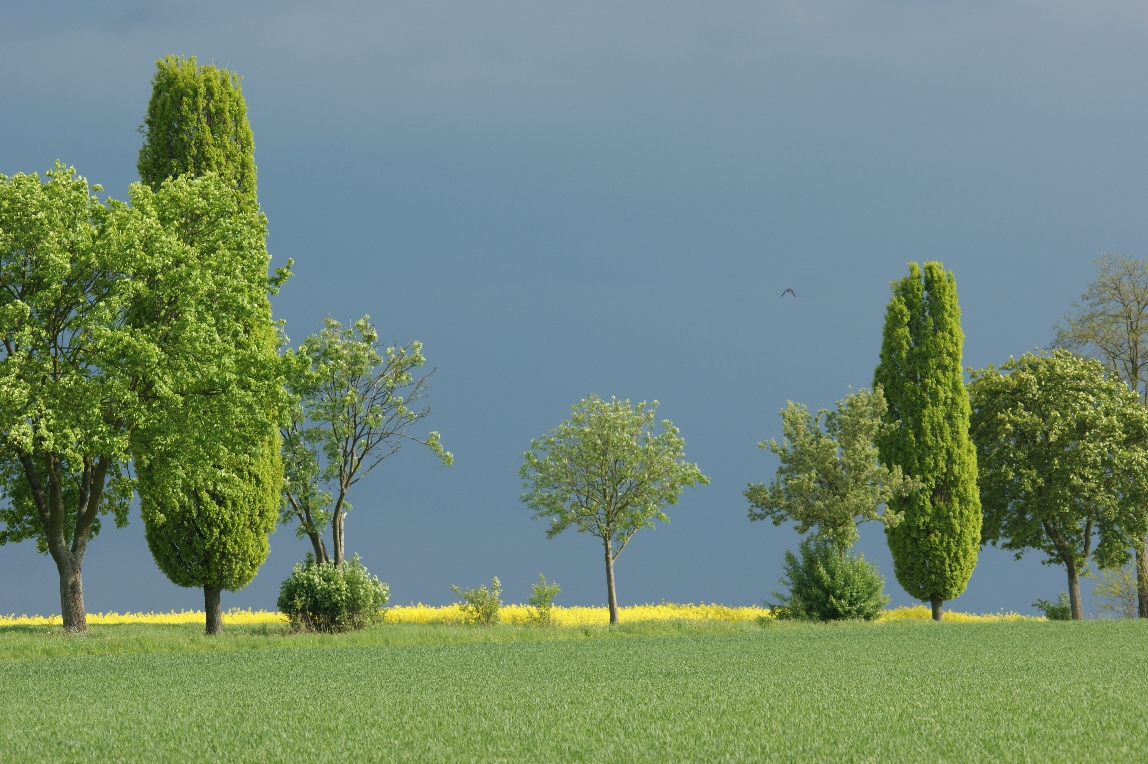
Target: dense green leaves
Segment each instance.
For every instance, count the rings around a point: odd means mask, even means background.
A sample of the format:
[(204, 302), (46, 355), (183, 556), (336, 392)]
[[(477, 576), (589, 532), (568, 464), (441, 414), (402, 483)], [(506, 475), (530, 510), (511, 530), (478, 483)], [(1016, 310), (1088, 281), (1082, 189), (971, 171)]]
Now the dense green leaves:
[(774, 608), (775, 617), (786, 619), (829, 621), (836, 620), (875, 620), (889, 600), (883, 593), (884, 579), (873, 564), (866, 561), (862, 555), (845, 555), (832, 538), (814, 536), (804, 539), (800, 546), (799, 557), (786, 550), (784, 566), (785, 575), (781, 581), (789, 590), (788, 595), (774, 594), (781, 601)]
[(143, 210), (133, 210), (118, 202), (99, 203), (84, 179), (58, 162), (44, 183), (37, 175), (0, 176), (0, 425), (0, 496), (8, 501), (0, 509), (0, 543), (34, 538), (40, 551), (51, 553), (61, 578), (61, 605), (66, 629), (86, 631), (80, 570), (88, 540), (99, 532), (101, 516), (111, 513), (117, 525), (125, 525), (133, 484), (126, 472), (130, 429), (141, 419), (144, 401), (157, 387), (154, 358), (159, 351), (157, 338), (130, 325), (126, 318), (140, 296), (140, 283), (132, 277), (173, 244), (160, 225)]
[(1082, 618), (1078, 576), (1088, 563), (1095, 539), (1100, 540), (1094, 553), (1104, 565), (1122, 565), (1127, 559), (1131, 539), (1143, 537), (1147, 531), (1141, 511), (1148, 478), (1148, 420), (1136, 394), (1117, 380), (1106, 378), (1101, 363), (1060, 350), (1047, 354), (1027, 354), (1003, 365), (974, 372), (970, 389), (972, 404), (972, 436), (979, 454), (981, 503), (984, 509), (983, 541), (1016, 551), (1018, 557), (1028, 548), (1044, 552), (1048, 563), (1066, 565), (1073, 618)]
[(287, 614), (295, 628), (309, 631), (336, 632), (362, 628), (379, 619), (382, 608), (389, 600), (389, 587), (375, 576), (371, 576), (356, 554), (339, 566), (332, 561), (319, 562), (309, 553), (304, 561), (295, 565), (291, 577), (282, 583), (277, 605), (281, 612)]
[(611, 622), (617, 622), (616, 599), (613, 583), (613, 562), (639, 529), (654, 526), (653, 520), (669, 522), (663, 508), (677, 503), (680, 492), (686, 487), (709, 484), (696, 465), (684, 461), (684, 441), (669, 420), (662, 420), (660, 432), (654, 432), (656, 401), (648, 407), (644, 401), (635, 407), (627, 401), (604, 401), (593, 394), (572, 407), (572, 417), (539, 439), (533, 440), (519, 472), (526, 490), (520, 499), (535, 512), (535, 517), (550, 520), (547, 536), (552, 538), (569, 527), (602, 539), (605, 550)]
[(764, 484), (751, 484), (744, 493), (750, 504), (749, 515), (750, 521), (770, 519), (775, 526), (793, 520), (802, 534), (816, 527), (816, 535), (831, 539), (843, 555), (858, 539), (856, 525), (877, 519), (888, 525), (894, 525), (902, 519), (898, 513), (877, 511), (892, 496), (902, 496), (919, 487), (914, 481), (905, 479), (899, 466), (888, 468), (879, 463), (875, 438), (895, 426), (883, 422), (887, 408), (881, 391), (878, 387), (874, 392), (863, 389), (838, 402), (836, 411), (820, 410), (812, 417), (804, 406), (790, 401), (781, 412), (784, 437), (781, 446), (774, 439), (758, 445), (777, 455), (781, 462), (775, 478), (767, 488)]
[(198, 176), (214, 173), (251, 206), (255, 206), (256, 178), (253, 135), (247, 119), (246, 106), (239, 84), (241, 77), (232, 72), (211, 65), (197, 66), (195, 57), (185, 58), (170, 56), (158, 61), (146, 117), (140, 128), (145, 137), (137, 165), (141, 180), (156, 191), (164, 180), (186, 174)]
[(980, 538), (981, 511), (978, 498), (976, 453), (968, 435), (969, 402), (963, 379), (962, 358), (963, 337), (954, 276), (938, 262), (928, 262), (922, 274), (917, 263), (909, 263), (910, 275), (893, 284), (893, 295), (887, 307), (879, 366), (875, 370), (874, 385), (882, 387), (888, 406), (886, 421), (896, 426), (877, 436), (882, 464), (901, 467), (905, 475), (921, 483), (921, 489), (901, 497), (891, 497), (887, 506), (904, 517), (896, 526), (885, 526), (897, 580), (912, 597), (931, 602), (938, 618), (942, 601), (951, 599), (963, 592), (975, 567)]

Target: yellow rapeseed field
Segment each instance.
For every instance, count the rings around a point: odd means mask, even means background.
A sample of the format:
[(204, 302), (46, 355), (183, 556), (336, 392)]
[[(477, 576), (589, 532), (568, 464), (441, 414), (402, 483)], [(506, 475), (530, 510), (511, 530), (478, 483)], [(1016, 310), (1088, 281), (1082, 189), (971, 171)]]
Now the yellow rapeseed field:
[[(747, 621), (769, 616), (769, 610), (761, 607), (729, 607), (722, 605), (660, 603), (619, 608), (619, 621), (628, 622), (682, 620), (704, 620), (734, 622)], [(386, 608), (383, 617), (384, 623), (433, 624), (459, 623), (464, 619), (458, 604), (438, 607), (419, 604)], [(185, 611), (164, 613), (89, 613), (86, 618), (90, 625), (123, 624), (181, 624), (204, 623), (203, 611)], [(596, 626), (609, 624), (609, 615), (607, 607), (553, 607), (552, 620), (556, 626)], [(225, 625), (287, 624), (288, 620), (282, 613), (262, 610), (257, 611), (237, 609), (227, 610), (223, 615)], [(948, 611), (944, 617), (947, 622), (992, 622), (1042, 619), (1010, 612), (980, 615)], [(883, 612), (880, 621), (929, 620), (932, 612), (925, 606), (891, 608)], [(0, 616), (0, 626), (26, 625), (33, 626), (61, 626), (61, 616), (10, 616)], [(532, 608), (525, 605), (506, 605), (500, 610), (501, 622), (514, 625), (527, 625)]]

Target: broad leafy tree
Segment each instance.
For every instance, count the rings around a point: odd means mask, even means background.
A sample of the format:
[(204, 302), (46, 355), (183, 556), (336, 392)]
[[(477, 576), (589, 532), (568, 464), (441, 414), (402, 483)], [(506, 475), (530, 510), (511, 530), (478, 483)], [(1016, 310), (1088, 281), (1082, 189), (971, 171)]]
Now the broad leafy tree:
[[(281, 517), (283, 524), (297, 523), (297, 535), (310, 537), (318, 563), (331, 559), (341, 566), (345, 555), (345, 519), (352, 506), (347, 499), (350, 489), (386, 458), (396, 453), (407, 440), (428, 446), (447, 467), (453, 463), (453, 456), (444, 450), (438, 432), (430, 432), (424, 440), (408, 432), (409, 426), (431, 414), (429, 407), (415, 408), (426, 396), (430, 373), (416, 378), (413, 372), (425, 363), (419, 342), (389, 347), (381, 352), (377, 332), (366, 315), (349, 327), (329, 318), (320, 332), (307, 338), (297, 350), (287, 350), (286, 361), (290, 365), (289, 388), (299, 401), (282, 430), (283, 457), (286, 464)], [(322, 536), (329, 524), (332, 531), (332, 549), (329, 553)]]
[(975, 567), (980, 541), (981, 511), (977, 486), (977, 467), (974, 447), (968, 436), (969, 406), (962, 365), (963, 338), (954, 275), (937, 262), (927, 262), (923, 274), (917, 263), (909, 263), (910, 275), (892, 284), (893, 295), (887, 307), (879, 367), (875, 370), (874, 387), (882, 387), (888, 406), (886, 421), (894, 426), (876, 438), (882, 464), (894, 467), (921, 484), (921, 489), (900, 497), (890, 497), (887, 507), (904, 518), (895, 526), (885, 526), (897, 580), (912, 597), (931, 603), (934, 620), (942, 620), (942, 604), (963, 592)]
[[(1125, 255), (1108, 253), (1096, 259), (1097, 275), (1079, 301), (1073, 304), (1073, 311), (1056, 326), (1056, 345), (1083, 354), (1094, 356), (1103, 363), (1109, 375), (1119, 379), (1140, 396), (1142, 403), (1148, 406), (1148, 262)], [(1139, 617), (1148, 617), (1148, 553), (1144, 537), (1130, 539), (1130, 545), (1135, 550)], [(1140, 509), (1148, 515), (1148, 503)]]
[(1106, 377), (1101, 363), (1059, 350), (1046, 354), (1027, 354), (1000, 366), (974, 371), (970, 390), (972, 405), (972, 436), (978, 452), (984, 541), (1016, 552), (1018, 558), (1029, 548), (1046, 554), (1045, 564), (1062, 564), (1066, 567), (1072, 619), (1083, 618), (1079, 577), (1092, 557), (1104, 567), (1118, 567), (1128, 559), (1127, 537), (1147, 532), (1139, 510), (1148, 473), (1145, 445), (1146, 414), (1136, 395), (1118, 381)]
[(82, 584), (82, 567), (88, 543), (101, 531), (101, 520), (110, 514), (117, 526), (126, 525), (133, 484), (127, 472), (130, 426), (139, 419), (141, 394), (146, 384), (148, 356), (156, 347), (124, 324), (136, 288), (131, 277), (144, 257), (139, 242), (142, 215), (119, 203), (100, 204), (85, 180), (58, 163), (43, 183), (37, 175), (0, 176), (0, 441), (0, 522), (0, 544), (34, 538), (40, 551), (50, 554), (58, 570), (63, 627), (70, 632), (87, 631)]
[(569, 527), (594, 535), (602, 541), (605, 561), (610, 623), (618, 623), (614, 562), (640, 528), (654, 527), (654, 520), (669, 522), (663, 507), (676, 504), (683, 488), (709, 483), (696, 465), (684, 461), (684, 441), (669, 420), (662, 420), (660, 431), (654, 432), (656, 403), (631, 406), (629, 401), (603, 400), (593, 394), (572, 407), (572, 416), (541, 438), (532, 441), (520, 472), (525, 492), (521, 498), (535, 513), (534, 517), (550, 520), (547, 536), (551, 539)]
[[(276, 357), (277, 343), (268, 300), (266, 221), (258, 210), (254, 146), (238, 75), (214, 66), (197, 66), (195, 58), (168, 57), (157, 64), (138, 164), (141, 180), (158, 194), (160, 214), (173, 221), (187, 254), (180, 266), (187, 281), (179, 307), (162, 306), (141, 315), (162, 331), (176, 331), (188, 315), (212, 315), (219, 323), (216, 369), (249, 369), (250, 390), (232, 386), (227, 394), (243, 399), (229, 402), (220, 392), (212, 406), (169, 406), (155, 415), (170, 420), (160, 426), (162, 440), (138, 438), (137, 459), (148, 467), (140, 472), (141, 504), (150, 547), (160, 568), (177, 584), (204, 587), (208, 634), (221, 631), (219, 589), (233, 590), (247, 584), (269, 551), (266, 535), (276, 526), (266, 507), (278, 507), (281, 478), (277, 421), (281, 402), (271, 395), (251, 392), (265, 383), (260, 374), (278, 375), (267, 363)], [(278, 271), (269, 288), (273, 293), (286, 278), (286, 269)], [(212, 186), (189, 184), (183, 179), (213, 177)], [(239, 281), (228, 295), (223, 279)], [(217, 383), (208, 376), (201, 382), (209, 388)], [(147, 450), (163, 450), (149, 458)], [(207, 439), (205, 432), (223, 433)]]
[(857, 525), (867, 521), (879, 520), (887, 526), (894, 526), (902, 519), (900, 514), (879, 510), (892, 496), (903, 496), (919, 487), (913, 480), (904, 478), (900, 466), (887, 467), (879, 463), (875, 438), (895, 426), (884, 422), (887, 407), (881, 389), (871, 391), (863, 389), (838, 402), (835, 411), (821, 409), (813, 417), (804, 406), (790, 401), (780, 412), (784, 437), (780, 446), (774, 439), (758, 445), (777, 455), (781, 463), (771, 484), (751, 484), (744, 493), (750, 504), (750, 521), (771, 520), (775, 526), (794, 521), (800, 534), (816, 529), (814, 536), (830, 539), (842, 557), (858, 539)]

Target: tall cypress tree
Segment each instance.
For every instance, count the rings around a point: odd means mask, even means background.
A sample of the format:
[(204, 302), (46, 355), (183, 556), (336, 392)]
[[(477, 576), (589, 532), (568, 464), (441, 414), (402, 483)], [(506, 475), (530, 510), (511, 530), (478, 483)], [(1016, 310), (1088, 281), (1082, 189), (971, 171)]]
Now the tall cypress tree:
[(238, 74), (211, 65), (199, 67), (194, 56), (184, 59), (173, 55), (157, 62), (157, 71), (153, 81), (153, 91), (141, 131), (145, 137), (137, 166), (142, 181), (156, 191), (166, 178), (189, 174), (199, 176), (211, 172), (219, 176), (250, 202), (256, 200), (256, 172), (253, 135), (248, 120)]
[(963, 592), (976, 564), (982, 520), (977, 481), (975, 448), (969, 437), (970, 404), (963, 377), (962, 358), (963, 338), (954, 276), (938, 262), (926, 262), (923, 276), (917, 263), (909, 263), (910, 274), (892, 285), (893, 295), (887, 307), (880, 360), (873, 381), (883, 389), (888, 405), (887, 422), (898, 423), (878, 440), (881, 463), (891, 467), (895, 465), (924, 485), (917, 493), (889, 500), (889, 509), (905, 514), (900, 525), (885, 528), (897, 579), (910, 596), (931, 603), (934, 620), (942, 619), (942, 604)]
[[(139, 434), (139, 490), (147, 540), (158, 566), (177, 585), (203, 587), (208, 634), (222, 631), (220, 589), (236, 590), (248, 584), (270, 551), (267, 536), (273, 531), (278, 510), (283, 471), (279, 445), (276, 396), (263, 385), (271, 378), (277, 378), (276, 343), (267, 293), (267, 255), (265, 245), (265, 217), (258, 211), (254, 143), (237, 74), (212, 66), (197, 66), (194, 58), (167, 57), (159, 62), (142, 131), (145, 137), (138, 164), (141, 180), (159, 194), (176, 197), (171, 214), (180, 215), (179, 198), (208, 210), (223, 210), (222, 216), (205, 225), (198, 221), (183, 227), (187, 246), (204, 267), (225, 267), (229, 277), (243, 279), (260, 301), (255, 314), (233, 317), (245, 323), (246, 331), (230, 339), (236, 375), (221, 386), (219, 380), (190, 380), (181, 405), (168, 404), (157, 416), (165, 418), (162, 441)], [(212, 302), (206, 290), (200, 308), (220, 318), (220, 311), (251, 309), (252, 303)], [(189, 199), (222, 184), (231, 199), (229, 212), (219, 199)], [(219, 179), (205, 186), (170, 180), (210, 174)], [(194, 387), (215, 385), (214, 400)], [(220, 239), (220, 230), (234, 230), (228, 242)], [(241, 242), (254, 231), (257, 240)]]

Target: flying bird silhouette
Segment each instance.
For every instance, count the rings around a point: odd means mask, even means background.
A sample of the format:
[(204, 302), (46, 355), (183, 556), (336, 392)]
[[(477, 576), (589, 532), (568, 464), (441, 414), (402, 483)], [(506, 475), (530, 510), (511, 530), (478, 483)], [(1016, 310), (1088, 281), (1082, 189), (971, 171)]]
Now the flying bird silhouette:
[(780, 297), (785, 297), (783, 296), (787, 293), (792, 294), (796, 299), (796, 294), (792, 288), (788, 288), (782, 293), (781, 293)]

